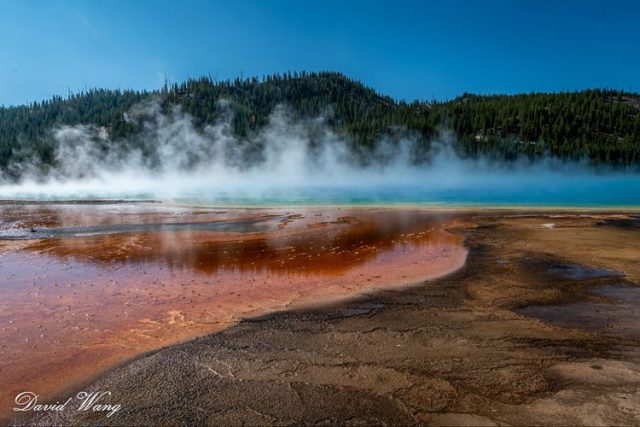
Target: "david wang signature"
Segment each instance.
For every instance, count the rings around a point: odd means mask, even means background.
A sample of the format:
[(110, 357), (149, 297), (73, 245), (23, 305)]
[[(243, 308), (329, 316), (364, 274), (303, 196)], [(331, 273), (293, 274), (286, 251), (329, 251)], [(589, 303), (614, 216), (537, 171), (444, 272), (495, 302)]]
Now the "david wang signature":
[[(109, 396), (113, 393), (109, 391), (101, 391), (87, 392), (83, 391), (76, 394), (75, 398), (79, 403), (78, 411), (106, 412), (106, 417), (110, 417), (121, 409), (121, 404), (104, 404), (98, 402), (105, 396)], [(67, 406), (74, 398), (70, 397), (63, 403), (57, 402), (54, 404), (38, 404), (38, 395), (32, 392), (25, 391), (18, 394), (15, 399), (15, 403), (17, 406), (13, 408), (13, 411), (20, 412), (26, 412), (30, 411), (37, 412), (61, 412), (65, 410)]]

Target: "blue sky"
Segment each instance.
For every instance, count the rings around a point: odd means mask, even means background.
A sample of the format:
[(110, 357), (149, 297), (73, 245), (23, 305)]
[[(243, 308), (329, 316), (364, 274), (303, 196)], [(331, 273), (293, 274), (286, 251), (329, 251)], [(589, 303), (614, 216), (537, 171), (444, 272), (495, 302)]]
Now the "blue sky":
[(640, 1), (509, 0), (383, 1), (329, 0), (263, 1), (190, 1), (94, 0), (72, 1), (0, 0), (0, 105), (19, 104), (92, 87), (151, 89), (160, 87), (166, 75), (172, 82), (207, 74), (221, 79), (300, 70), (337, 70), (362, 81), (381, 92), (402, 99), (447, 99), (465, 92), (504, 93), (571, 90), (592, 87), (605, 87), (640, 91)]

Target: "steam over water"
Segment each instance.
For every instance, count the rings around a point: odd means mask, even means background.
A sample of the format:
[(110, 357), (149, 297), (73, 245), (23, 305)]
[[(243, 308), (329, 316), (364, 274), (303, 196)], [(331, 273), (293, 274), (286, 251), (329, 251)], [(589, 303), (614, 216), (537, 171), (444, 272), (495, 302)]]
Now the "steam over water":
[(485, 159), (462, 159), (450, 148), (455, 142), (447, 132), (431, 144), (428, 163), (416, 163), (414, 157), (416, 145), (410, 138), (396, 143), (381, 141), (365, 163), (353, 157), (348, 138), (337, 134), (328, 127), (322, 117), (315, 120), (296, 121), (282, 108), (275, 109), (268, 126), (258, 133), (242, 139), (233, 136), (230, 114), (217, 124), (198, 129), (191, 117), (177, 109), (168, 115), (162, 114), (157, 103), (147, 103), (133, 108), (124, 118), (142, 128), (143, 132), (132, 141), (110, 141), (105, 129), (82, 125), (58, 127), (52, 131), (57, 144), (56, 165), (46, 170), (33, 161), (15, 166), (22, 178), (18, 183), (0, 178), (0, 199), (56, 200), (85, 199), (169, 199), (218, 205), (343, 204), (397, 203), (471, 205), (640, 206), (640, 175), (620, 172), (595, 172), (583, 164), (545, 160), (534, 163), (520, 162), (507, 166), (494, 163)]

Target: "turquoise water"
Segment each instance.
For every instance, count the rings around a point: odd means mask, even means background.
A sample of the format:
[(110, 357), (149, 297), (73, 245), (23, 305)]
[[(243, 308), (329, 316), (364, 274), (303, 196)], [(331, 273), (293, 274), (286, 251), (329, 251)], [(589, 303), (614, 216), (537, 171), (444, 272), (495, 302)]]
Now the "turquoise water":
[(573, 174), (544, 170), (513, 173), (483, 171), (449, 173), (444, 167), (425, 176), (415, 175), (406, 177), (390, 174), (379, 179), (375, 176), (347, 175), (315, 183), (304, 180), (297, 184), (295, 176), (286, 181), (270, 182), (269, 176), (244, 181), (215, 179), (197, 176), (183, 182), (168, 179), (155, 181), (136, 187), (137, 180), (105, 180), (86, 185), (82, 182), (52, 183), (44, 185), (0, 187), (0, 199), (11, 200), (163, 200), (207, 206), (305, 206), (328, 205), (416, 205), (450, 207), (492, 206), (575, 207), (589, 208), (640, 207), (640, 174), (601, 174), (584, 172)]
[(404, 185), (378, 186), (374, 188), (358, 186), (322, 187), (301, 187), (278, 190), (263, 191), (258, 194), (218, 194), (213, 197), (204, 195), (195, 195), (175, 198), (177, 202), (211, 205), (275, 206), (280, 205), (385, 205), (404, 204), (451, 207), (484, 206), (585, 207), (640, 207), (640, 176), (600, 176), (580, 179), (549, 180), (542, 177), (538, 179), (532, 178), (525, 181), (519, 178), (512, 181), (505, 177), (503, 181), (487, 183), (482, 181), (461, 186), (434, 188), (430, 186)]

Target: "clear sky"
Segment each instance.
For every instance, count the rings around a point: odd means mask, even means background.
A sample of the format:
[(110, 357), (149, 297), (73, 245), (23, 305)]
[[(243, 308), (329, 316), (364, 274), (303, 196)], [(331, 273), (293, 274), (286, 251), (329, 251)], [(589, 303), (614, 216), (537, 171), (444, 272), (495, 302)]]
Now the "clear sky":
[(151, 89), (161, 87), (166, 75), (172, 82), (207, 74), (222, 79), (298, 70), (338, 70), (398, 99), (448, 99), (464, 92), (497, 93), (571, 90), (592, 87), (605, 87), (640, 91), (640, 1), (498, 0), (385, 1), (327, 0), (196, 1), (90, 0), (70, 1), (0, 0), (0, 105), (18, 104), (92, 87)]

